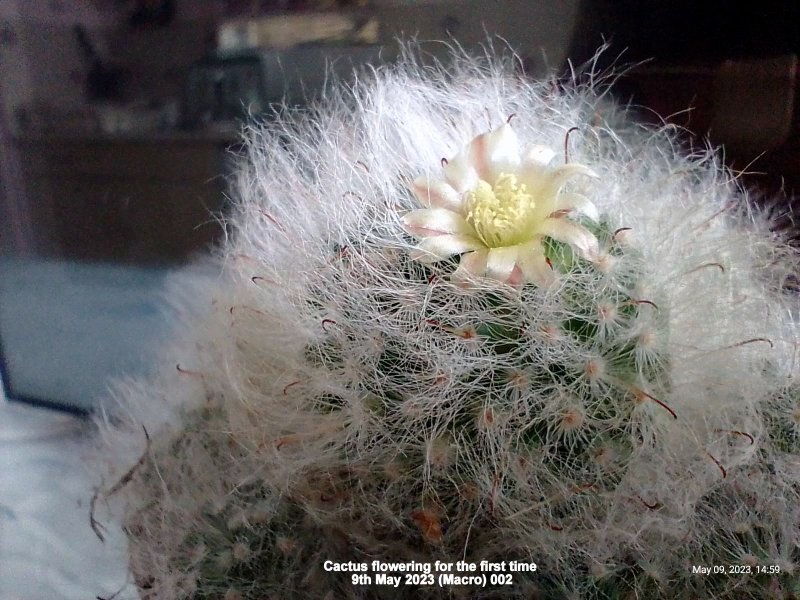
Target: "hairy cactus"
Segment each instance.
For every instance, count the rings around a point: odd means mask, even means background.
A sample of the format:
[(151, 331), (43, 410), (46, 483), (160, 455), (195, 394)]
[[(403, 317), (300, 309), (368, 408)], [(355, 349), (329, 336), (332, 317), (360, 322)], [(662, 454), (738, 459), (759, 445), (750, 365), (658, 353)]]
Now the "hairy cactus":
[[(241, 171), (232, 235), (224, 249), (225, 277), (212, 285), (213, 300), (207, 313), (190, 322), (198, 351), (176, 370), (166, 369), (155, 382), (120, 385), (120, 397), (130, 416), (109, 433), (119, 448), (131, 447), (139, 422), (147, 424), (155, 439), (125, 486), (132, 571), (144, 598), (479, 598), (792, 597), (800, 592), (800, 408), (796, 380), (796, 306), (783, 290), (798, 261), (754, 209), (712, 152), (686, 156), (668, 127), (653, 130), (637, 125), (602, 97), (600, 84), (533, 82), (514, 75), (512, 64), (459, 57), (449, 69), (420, 67), (409, 57), (349, 89), (335, 88), (315, 111), (283, 113), (276, 121), (249, 132), (249, 158)], [(537, 572), (514, 573), (513, 585), (487, 587), (430, 585), (389, 587), (353, 584), (352, 573), (327, 569), (325, 561), (365, 562), (535, 561)], [(157, 402), (174, 408), (171, 425), (157, 430), (151, 410)], [(697, 574), (692, 568), (723, 565), (729, 574)]]

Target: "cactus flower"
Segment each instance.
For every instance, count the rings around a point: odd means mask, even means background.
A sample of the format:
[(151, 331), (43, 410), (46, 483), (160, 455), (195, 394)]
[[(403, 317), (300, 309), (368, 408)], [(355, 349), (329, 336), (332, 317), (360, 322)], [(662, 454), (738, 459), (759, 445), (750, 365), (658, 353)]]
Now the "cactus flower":
[(421, 239), (413, 258), (422, 262), (435, 262), (460, 254), (460, 262), (452, 278), (461, 281), (469, 275), (486, 277), (515, 285), (530, 283), (545, 285), (552, 279), (552, 271), (545, 257), (543, 239), (547, 237), (570, 244), (584, 259), (593, 260), (598, 254), (598, 241), (591, 232), (566, 217), (578, 212), (596, 221), (597, 209), (584, 195), (562, 191), (565, 182), (576, 175), (597, 176), (592, 170), (580, 164), (550, 165), (556, 153), (546, 146), (537, 145), (521, 156), (517, 135), (506, 122), (501, 127), (476, 137), (452, 159), (442, 161), (444, 181), (422, 176), (413, 181), (413, 191), (425, 208), (411, 211), (402, 218), (407, 232)]

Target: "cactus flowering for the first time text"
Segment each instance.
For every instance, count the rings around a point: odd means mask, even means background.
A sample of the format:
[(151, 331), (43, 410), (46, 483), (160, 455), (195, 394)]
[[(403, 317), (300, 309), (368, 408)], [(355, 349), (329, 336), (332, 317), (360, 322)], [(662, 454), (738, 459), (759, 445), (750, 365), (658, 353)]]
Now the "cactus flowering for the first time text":
[[(119, 408), (105, 431), (120, 481), (104, 494), (125, 499), (131, 570), (142, 598), (250, 599), (285, 598), (794, 598), (800, 594), (800, 386), (797, 380), (797, 298), (790, 296), (799, 261), (712, 151), (687, 153), (670, 128), (641, 127), (605, 98), (602, 82), (535, 82), (516, 74), (512, 61), (456, 57), (448, 68), (422, 66), (410, 56), (349, 86), (332, 87), (313, 109), (286, 112), (247, 133), (248, 156), (239, 173), (229, 236), (220, 252), (224, 275), (204, 285), (210, 305), (183, 324), (188, 340), (154, 380), (118, 385)], [(353, 567), (374, 561), (411, 563), (505, 561), (536, 563), (537, 571), (514, 573), (511, 585), (354, 585)]]

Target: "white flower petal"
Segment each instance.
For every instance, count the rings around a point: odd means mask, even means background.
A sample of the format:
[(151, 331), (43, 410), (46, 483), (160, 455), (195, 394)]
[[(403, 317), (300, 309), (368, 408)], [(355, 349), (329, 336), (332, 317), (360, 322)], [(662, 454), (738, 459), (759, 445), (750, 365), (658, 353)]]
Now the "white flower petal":
[(477, 136), (469, 145), (469, 155), (480, 178), (486, 181), (492, 182), (500, 172), (507, 172), (516, 170), (520, 162), (519, 142), (516, 134), (507, 122), (500, 127), (492, 131)]
[[(531, 160), (529, 156), (519, 167), (516, 173), (519, 180), (526, 185), (531, 193), (538, 197), (542, 197), (542, 191), (550, 182), (553, 169), (549, 168), (547, 165), (549, 161), (546, 162), (537, 160)], [(546, 154), (542, 153), (542, 159), (546, 158)], [(548, 148), (542, 147), (544, 152)]]
[(485, 247), (480, 240), (464, 235), (454, 235), (448, 234), (425, 238), (422, 240), (411, 254), (412, 259), (426, 263), (430, 263), (446, 259), (453, 255), (480, 249)]
[(486, 268), (489, 250), (485, 248), (464, 254), (460, 258), (459, 266), (451, 276), (454, 281), (463, 281), (470, 277), (483, 277), (486, 272)]
[(431, 208), (411, 211), (402, 217), (403, 224), (408, 232), (418, 237), (427, 237), (448, 234), (459, 234), (473, 236), (474, 230), (461, 215), (445, 208)]
[(533, 145), (526, 154), (523, 162), (523, 166), (532, 166), (537, 165), (541, 167), (545, 167), (549, 165), (552, 160), (556, 155), (556, 152), (547, 146), (541, 145)]
[(415, 179), (412, 186), (413, 191), (420, 202), (427, 207), (439, 207), (457, 211), (461, 208), (462, 196), (450, 185), (446, 182), (425, 176), (422, 176)]
[(594, 171), (583, 165), (577, 164), (566, 164), (549, 170), (543, 181), (544, 185), (540, 188), (539, 193), (543, 195), (549, 196), (557, 194), (560, 189), (567, 180), (577, 175), (584, 175), (593, 178), (599, 177)]
[(461, 194), (476, 186), (478, 179), (478, 174), (473, 165), (466, 150), (462, 150), (453, 158), (446, 162), (443, 167), (443, 172), (447, 181), (457, 193)]
[(519, 246), (507, 246), (509, 247), (489, 248), (486, 270), (487, 277), (503, 282), (506, 282), (512, 274), (518, 258), (519, 250)]
[(536, 241), (520, 245), (517, 266), (522, 270), (523, 281), (546, 287), (550, 285), (555, 279), (555, 275), (551, 267), (546, 260), (541, 242), (537, 240)]
[(583, 227), (564, 218), (547, 218), (538, 229), (537, 233), (554, 239), (569, 244), (577, 250), (580, 255), (588, 260), (592, 260), (596, 259), (599, 252), (598, 242), (595, 236), (589, 231)]
[(520, 268), (517, 262), (514, 267), (506, 282), (512, 286), (519, 288), (524, 282), (524, 278), (522, 270)]
[(587, 176), (595, 179), (599, 179), (599, 175), (595, 171), (584, 165), (575, 163), (564, 164), (553, 169), (553, 173), (557, 175), (564, 175), (568, 178), (579, 174)]
[(596, 206), (584, 195), (575, 193), (564, 193), (558, 195), (555, 206), (557, 210), (561, 210), (574, 211), (587, 217), (596, 223), (599, 219), (599, 212)]

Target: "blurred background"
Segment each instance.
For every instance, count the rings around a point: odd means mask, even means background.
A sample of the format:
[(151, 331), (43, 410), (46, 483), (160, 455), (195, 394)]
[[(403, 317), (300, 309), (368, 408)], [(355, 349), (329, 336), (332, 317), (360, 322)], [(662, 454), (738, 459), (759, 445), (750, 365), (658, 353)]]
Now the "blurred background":
[(734, 168), (754, 173), (742, 178), (756, 196), (777, 198), (784, 209), (800, 185), (800, 148), (796, 100), (799, 4), (761, 2), (731, 10), (728, 2), (603, 0), (0, 0), (0, 348), (7, 396), (82, 412), (91, 409), (105, 392), (108, 376), (147, 373), (149, 352), (164, 338), (169, 314), (160, 298), (169, 272), (208, 252), (223, 233), (217, 218), (227, 210), (226, 187), (238, 149), (238, 133), (244, 121), (269, 118), (272, 103), (304, 104), (323, 87), (326, 64), (345, 79), (354, 68), (393, 61), (398, 37), (414, 35), (431, 55), (446, 56), (446, 48), (435, 40), (453, 39), (475, 50), (491, 36), (500, 36), (520, 55), (526, 74), (534, 77), (567, 71), (569, 58), (576, 66), (590, 59), (604, 40), (612, 45), (599, 59), (598, 68), (627, 67), (613, 89), (619, 100), (633, 105), (640, 119), (656, 122), (663, 118), (685, 128), (685, 144), (724, 144), (726, 161)]

